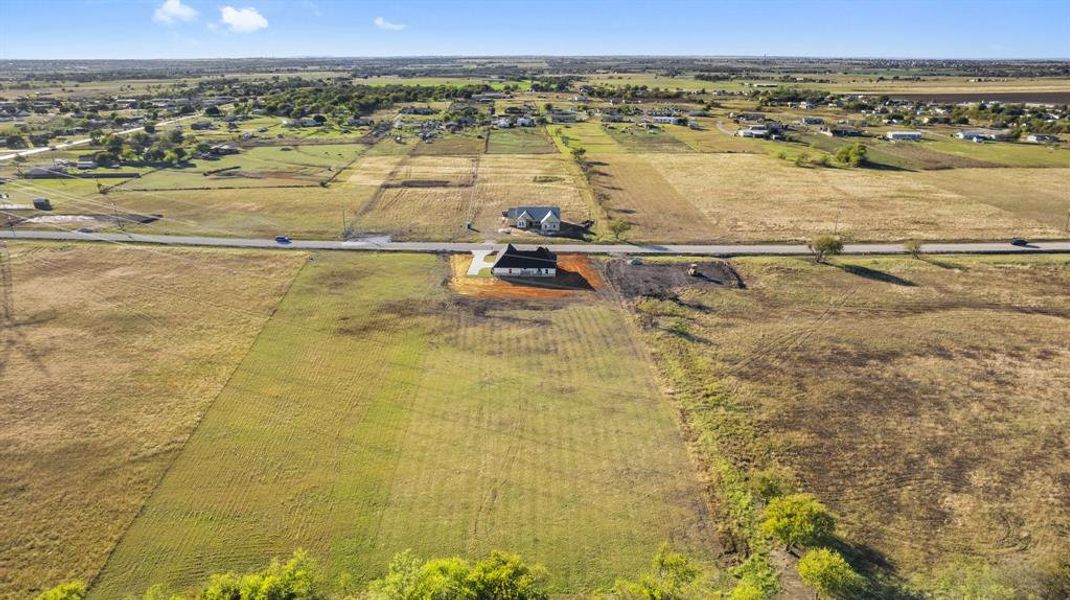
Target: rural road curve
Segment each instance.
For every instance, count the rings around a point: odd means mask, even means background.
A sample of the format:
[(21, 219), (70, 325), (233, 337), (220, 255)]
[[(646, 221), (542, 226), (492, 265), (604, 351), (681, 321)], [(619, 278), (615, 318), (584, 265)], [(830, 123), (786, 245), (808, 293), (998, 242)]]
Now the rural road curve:
[[(62, 240), (152, 244), (180, 246), (197, 246), (307, 250), (344, 250), (459, 253), (497, 249), (505, 244), (446, 242), (393, 242), (358, 240), (341, 241), (319, 240), (294, 240), (288, 244), (280, 244), (271, 239), (101, 233), (88, 233), (61, 231), (0, 231), (0, 239)], [(810, 255), (808, 246), (800, 244), (728, 244), (706, 245), (642, 244), (551, 244), (550, 248), (560, 253), (652, 255), (683, 255), (736, 256), (759, 255), (782, 256)], [(979, 254), (1070, 253), (1070, 241), (1035, 242), (1025, 247), (1011, 245), (1007, 242), (972, 242), (923, 244), (921, 250), (925, 254)], [(845, 244), (844, 254), (893, 254), (906, 253), (904, 245), (896, 243)], [(522, 249), (534, 246), (518, 244)]]
[[(57, 151), (90, 143), (91, 138), (87, 138), (61, 143), (54, 146), (44, 146), (20, 151), (0, 156), (0, 162), (12, 159), (17, 156), (28, 156), (45, 152), (53, 151), (53, 147)], [(199, 112), (198, 114), (182, 117), (168, 121), (157, 123), (156, 126), (166, 126), (177, 123), (184, 120), (201, 116)], [(125, 135), (139, 131), (143, 131), (144, 127), (133, 128), (114, 132), (117, 135)]]

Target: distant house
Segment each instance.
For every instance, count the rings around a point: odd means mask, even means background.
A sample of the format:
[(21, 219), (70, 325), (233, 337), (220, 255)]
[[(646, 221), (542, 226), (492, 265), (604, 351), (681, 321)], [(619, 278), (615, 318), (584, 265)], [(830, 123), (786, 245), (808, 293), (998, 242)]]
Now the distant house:
[(820, 125), (824, 124), (824, 119), (816, 117), (802, 117), (799, 121), (800, 124), (805, 125)]
[(517, 229), (536, 229), (542, 233), (551, 234), (559, 232), (561, 227), (560, 210), (559, 206), (522, 206), (511, 208), (503, 213), (503, 217), (510, 220)]
[(654, 123), (667, 124), (672, 124), (674, 125), (682, 123), (683, 119), (677, 116), (668, 116), (656, 115), (651, 117), (651, 119)]
[(29, 170), (25, 172), (24, 177), (29, 178), (58, 178), (67, 176), (67, 166), (53, 165), (45, 164), (47, 165), (40, 165), (32, 166)]
[(863, 135), (863, 130), (854, 127), (844, 126), (835, 126), (833, 127), (826, 127), (821, 129), (819, 133), (832, 137), (855, 137)]
[(751, 128), (742, 129), (736, 132), (736, 135), (740, 137), (751, 138), (764, 138), (768, 137), (770, 133), (769, 129), (762, 127), (749, 127)]
[(577, 115), (575, 111), (552, 110), (550, 115), (553, 123), (575, 123), (577, 120)]
[(1038, 133), (1033, 133), (1026, 136), (1026, 141), (1030, 143), (1058, 143), (1061, 141), (1059, 137), (1055, 135)]
[(97, 167), (95, 159), (93, 155), (79, 155), (76, 162), (76, 167), (80, 169), (93, 169)]
[(894, 141), (921, 141), (924, 135), (919, 131), (890, 131), (885, 134), (886, 139)]
[(502, 277), (556, 277), (557, 259), (556, 255), (545, 247), (539, 247), (535, 250), (529, 251), (519, 250), (510, 243), (499, 255), (491, 270), (492, 275)]
[(215, 128), (214, 124), (209, 121), (199, 121), (194, 123), (190, 126), (192, 130), (210, 130)]
[(504, 129), (513, 127), (513, 120), (508, 117), (502, 117), (494, 120), (494, 126), (501, 129)]
[(535, 121), (532, 117), (528, 116), (522, 116), (516, 118), (515, 122), (516, 126), (523, 127), (535, 127)]
[(236, 154), (240, 153), (240, 149), (236, 147), (226, 144), (220, 144), (214, 145), (209, 149), (210, 154), (218, 156)]
[(963, 130), (955, 134), (957, 138), (976, 142), (985, 141), (1009, 141), (1013, 139), (1011, 132), (1007, 130), (986, 129)]
[(373, 124), (372, 119), (367, 117), (350, 117), (346, 122), (347, 125), (352, 127), (369, 126)]
[(729, 115), (739, 122), (761, 122), (765, 120), (765, 114), (758, 112), (740, 112)]

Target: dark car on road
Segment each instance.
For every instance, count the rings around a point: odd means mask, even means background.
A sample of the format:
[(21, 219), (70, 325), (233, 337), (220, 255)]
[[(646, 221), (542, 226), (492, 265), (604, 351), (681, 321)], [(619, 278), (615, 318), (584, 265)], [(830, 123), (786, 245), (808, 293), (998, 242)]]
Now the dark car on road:
[(1024, 247), (1029, 245), (1029, 242), (1025, 238), (1021, 237), (1015, 237), (1010, 239), (1010, 244), (1015, 246)]
[(274, 241), (279, 244), (290, 244), (291, 242), (290, 237), (283, 235), (275, 236)]

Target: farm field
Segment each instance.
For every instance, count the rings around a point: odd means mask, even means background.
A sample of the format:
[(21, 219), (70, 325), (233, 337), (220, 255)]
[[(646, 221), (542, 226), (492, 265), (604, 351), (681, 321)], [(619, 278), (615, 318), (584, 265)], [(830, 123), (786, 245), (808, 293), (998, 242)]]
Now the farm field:
[[(561, 206), (565, 221), (578, 222), (589, 218), (592, 209), (583, 200), (561, 156), (556, 154), (452, 156), (429, 157), (421, 156), (406, 157), (395, 165), (385, 186), (378, 189), (356, 214), (353, 224), (355, 230), (364, 233), (389, 233), (400, 239), (425, 240), (480, 240), (494, 237), (501, 226), (501, 212), (517, 204), (555, 204)], [(467, 222), (474, 223), (475, 231), (464, 228)]]
[(564, 125), (550, 125), (546, 128), (556, 142), (563, 146), (570, 148), (581, 148), (592, 154), (612, 153), (625, 152), (626, 150), (607, 133), (599, 122), (586, 122)]
[(215, 401), (145, 507), (123, 537), (89, 596), (115, 598), (157, 582), (179, 591), (214, 571), (248, 569), (300, 546), (308, 549), (333, 577), (345, 569), (361, 580), (380, 575), (393, 553), (409, 548), (421, 556), (478, 555), (503, 546), (549, 568), (554, 592), (578, 592), (608, 585), (618, 574), (641, 571), (660, 542), (670, 540), (707, 561), (714, 544), (703, 498), (668, 404), (659, 391), (647, 355), (613, 299), (595, 291), (578, 300), (495, 302), (456, 297), (444, 286), (448, 264), (436, 256), (324, 253), (307, 262), (244, 360)]
[(216, 160), (195, 160), (193, 168), (163, 169), (122, 185), (122, 189), (134, 191), (246, 187), (316, 186), (365, 152), (368, 147), (358, 144), (341, 144), (337, 145), (320, 145), (246, 148), (240, 154), (224, 156)]
[[(801, 168), (769, 156), (728, 154), (635, 155), (651, 165), (682, 197), (688, 199), (713, 226), (711, 236), (730, 241), (807, 240), (818, 233), (836, 231), (853, 239), (884, 240), (911, 239), (1000, 239), (1016, 235), (1059, 237), (1058, 229), (1022, 214), (940, 187), (937, 183), (948, 171), (931, 172), (924, 175), (867, 170)], [(1048, 195), (1039, 201), (1050, 211), (1062, 211), (1057, 198)], [(992, 170), (1012, 179), (1017, 175), (1009, 170)], [(649, 237), (665, 240), (670, 235), (651, 233)]]
[(1070, 264), (1066, 256), (1036, 257), (839, 258), (827, 267), (796, 259), (740, 259), (733, 262), (747, 283), (747, 290), (684, 290), (669, 310), (646, 308), (647, 338), (709, 460), (740, 468), (751, 491), (763, 480), (785, 489), (813, 492), (838, 515), (842, 551), (876, 581), (913, 585), (930, 593), (939, 581), (996, 578), (1024, 597), (1065, 597), (1070, 524), (1070, 455), (1065, 424), (1070, 415)]
[(543, 128), (519, 128), (495, 129), (491, 131), (488, 146), (488, 154), (537, 154), (556, 153), (556, 149)]
[(42, 588), (68, 579), (90, 580), (103, 565), (109, 553), (176, 456), (201, 417), (244, 356), (304, 258), (226, 250), (186, 250), (10, 242), (15, 310), (12, 322), (0, 326), (0, 405), (0, 461), (5, 467), (0, 499), (5, 524), (0, 529), (0, 598), (26, 598)]
[(673, 134), (668, 132), (669, 127), (674, 129), (678, 126), (663, 126), (656, 129), (648, 130), (644, 128), (619, 124), (610, 124), (605, 129), (607, 134), (629, 152), (641, 153), (646, 152), (690, 152), (689, 146), (678, 139)]
[[(603, 207), (612, 218), (621, 218), (631, 224), (633, 229), (628, 235), (628, 239), (644, 241), (672, 239), (687, 242), (712, 241), (717, 233), (711, 221), (684, 195), (679, 192), (644, 156), (651, 155), (627, 154), (589, 155), (593, 165), (592, 185)], [(670, 160), (683, 155), (667, 154)]]

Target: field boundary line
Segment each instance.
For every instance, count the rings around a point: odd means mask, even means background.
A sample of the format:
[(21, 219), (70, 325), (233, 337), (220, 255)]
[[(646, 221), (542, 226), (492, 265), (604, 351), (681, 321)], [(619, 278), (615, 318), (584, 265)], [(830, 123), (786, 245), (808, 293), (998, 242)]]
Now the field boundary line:
[(126, 537), (131, 527), (143, 514), (148, 504), (157, 494), (162, 484), (198, 430), (205, 417), (215, 405), (222, 394), (229, 386), (234, 376), (246, 362), (270, 321), (273, 319), (279, 308), (290, 292), (295, 282), (308, 264), (307, 259), (296, 271), (280, 295), (279, 299), (264, 320), (247, 348), (223, 382), (216, 393), (195, 421), (188, 435), (176, 452), (138, 508), (135, 514), (122, 529), (115, 542), (108, 551), (100, 567), (87, 582), (87, 591), (91, 592), (111, 562), (116, 551)]

